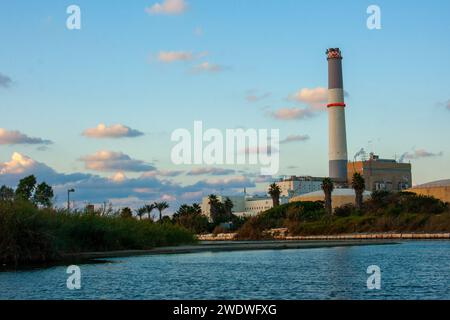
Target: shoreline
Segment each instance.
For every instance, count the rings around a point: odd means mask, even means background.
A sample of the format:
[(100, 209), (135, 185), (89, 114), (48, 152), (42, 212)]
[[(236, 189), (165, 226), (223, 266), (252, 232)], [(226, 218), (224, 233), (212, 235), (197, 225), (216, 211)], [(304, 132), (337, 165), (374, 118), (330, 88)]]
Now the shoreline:
[[(306, 236), (288, 236), (279, 231), (282, 229), (273, 229), (270, 234), (271, 234), (274, 240), (287, 241), (322, 241), (326, 240), (328, 241), (351, 240), (372, 240), (376, 239), (383, 240), (450, 240), (450, 233), (414, 233), (410, 232), (400, 233), (395, 232), (377, 233), (344, 234), (340, 235), (328, 235)], [(221, 234), (213, 235), (215, 234), (198, 235), (197, 238), (201, 241), (213, 241), (217, 242), (226, 241), (235, 241), (237, 237), (237, 233), (229, 233), (227, 234)]]
[(199, 253), (208, 252), (222, 252), (245, 251), (268, 250), (308, 249), (340, 247), (356, 246), (375, 245), (386, 245), (399, 244), (399, 242), (373, 239), (374, 240), (333, 240), (335, 241), (324, 240), (320, 241), (316, 240), (307, 241), (289, 240), (271, 240), (249, 241), (202, 241), (196, 245), (186, 245), (171, 247), (163, 247), (146, 250), (126, 250), (118, 251), (96, 252), (71, 253), (63, 255), (63, 260), (87, 260), (127, 257), (149, 255), (180, 254)]

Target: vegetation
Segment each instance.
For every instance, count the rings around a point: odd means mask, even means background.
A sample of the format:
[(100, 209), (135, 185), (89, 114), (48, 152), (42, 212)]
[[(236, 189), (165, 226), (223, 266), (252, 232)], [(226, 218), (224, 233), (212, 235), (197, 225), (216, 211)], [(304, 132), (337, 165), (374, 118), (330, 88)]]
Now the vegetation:
[(334, 185), (332, 180), (330, 179), (332, 178), (325, 178), (322, 183), (321, 187), (324, 193), (325, 197), (325, 208), (326, 212), (330, 215), (332, 215), (333, 211), (332, 204), (332, 193), (334, 189)]
[[(196, 242), (193, 233), (184, 227), (182, 223), (177, 223), (168, 217), (162, 218), (162, 211), (168, 208), (168, 204), (164, 202), (147, 205), (137, 210), (138, 220), (133, 217), (133, 211), (128, 207), (117, 210), (105, 207), (97, 211), (89, 204), (84, 211), (70, 212), (52, 208), (53, 196), (53, 189), (44, 182), (37, 184), (35, 176), (28, 176), (20, 181), (15, 191), (7, 186), (0, 186), (0, 264), (13, 265), (46, 262), (57, 260), (67, 253), (120, 250), (131, 250), (148, 249), (159, 246), (174, 245)], [(160, 216), (158, 223), (154, 223), (150, 213), (157, 208)], [(143, 214), (148, 214), (149, 219), (143, 220)]]
[(362, 210), (363, 202), (363, 194), (365, 190), (365, 181), (361, 174), (356, 172), (355, 172), (352, 179), (352, 188), (354, 189), (355, 193), (355, 206), (357, 210)]
[(189, 230), (194, 233), (199, 234), (205, 233), (209, 232), (210, 228), (210, 224), (208, 218), (202, 214), (200, 206), (197, 204), (193, 204), (192, 206), (186, 205), (182, 205), (176, 213), (174, 214), (172, 219), (175, 224), (183, 227)]
[(374, 193), (371, 198), (363, 203), (360, 210), (356, 205), (351, 204), (336, 208), (333, 215), (328, 215), (324, 202), (295, 202), (279, 206), (250, 219), (238, 230), (238, 239), (257, 240), (269, 237), (264, 231), (274, 228), (288, 228), (290, 235), (332, 235), (348, 233), (385, 232), (450, 232), (450, 212), (449, 205), (432, 197), (422, 196), (407, 192), (393, 193), (383, 191)]
[(281, 190), (279, 186), (275, 183), (272, 183), (269, 187), (268, 193), (271, 197), (273, 202), (273, 207), (276, 207), (280, 205), (280, 198)]
[(96, 214), (78, 213), (68, 213), (64, 210), (60, 211), (48, 208), (38, 208), (29, 201), (14, 201), (10, 202), (2, 201), (0, 205), (0, 264), (21, 264), (53, 261), (59, 259), (65, 253), (89, 252), (117, 250), (148, 249), (160, 246), (175, 245), (195, 242), (193, 234), (184, 228), (177, 225), (155, 223), (149, 219), (140, 221), (129, 217), (129, 209), (121, 210), (125, 218), (120, 218), (113, 216), (101, 216)]
[(169, 204), (166, 202), (155, 202), (153, 205), (153, 207), (157, 209), (159, 212), (159, 221), (162, 221), (163, 219), (162, 212), (167, 209), (169, 208)]

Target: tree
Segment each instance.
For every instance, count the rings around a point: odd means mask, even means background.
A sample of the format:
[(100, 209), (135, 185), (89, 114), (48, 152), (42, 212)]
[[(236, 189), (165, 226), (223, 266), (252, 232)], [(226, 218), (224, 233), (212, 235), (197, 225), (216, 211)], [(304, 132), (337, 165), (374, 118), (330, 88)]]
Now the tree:
[(12, 201), (14, 198), (14, 190), (11, 188), (4, 185), (0, 187), (0, 201)]
[(146, 206), (145, 206), (143, 207), (142, 207), (136, 210), (136, 213), (139, 218), (139, 220), (142, 220), (142, 216), (146, 214), (147, 212)]
[(180, 225), (193, 232), (193, 233), (200, 234), (208, 231), (209, 226), (209, 222), (207, 217), (202, 214), (200, 205), (194, 204), (191, 206), (185, 204), (181, 206), (173, 216), (173, 222), (178, 225)]
[(268, 193), (271, 197), (273, 202), (273, 207), (278, 207), (280, 204), (280, 198), (281, 190), (279, 186), (275, 183), (272, 183), (269, 187)]
[(156, 209), (156, 208), (155, 204), (149, 204), (151, 205), (146, 205), (144, 206), (145, 210), (145, 211), (148, 215), (148, 219), (151, 220), (152, 220), (151, 214), (154, 209)]
[(326, 210), (329, 215), (332, 215), (333, 212), (332, 207), (332, 193), (334, 189), (334, 185), (332, 179), (328, 178), (325, 178), (322, 183), (321, 187), (325, 195), (325, 208)]
[(156, 202), (155, 201), (154, 206), (159, 212), (159, 221), (163, 222), (162, 221), (162, 213), (165, 209), (169, 208), (169, 204), (166, 202)]
[(42, 182), (35, 188), (35, 191), (33, 197), (33, 201), (36, 205), (40, 205), (46, 207), (51, 207), (54, 194), (52, 187), (47, 184), (48, 183)]
[(210, 208), (210, 215), (212, 222), (216, 225), (226, 221), (227, 217), (224, 211), (224, 207), (222, 203), (221, 203), (216, 195), (212, 194), (208, 196), (208, 197)]
[(15, 194), (18, 199), (25, 200), (30, 200), (32, 196), (36, 186), (36, 179), (34, 175), (30, 175), (30, 176), (24, 178), (20, 180), (17, 188)]
[(361, 174), (356, 172), (355, 172), (352, 179), (352, 187), (355, 191), (355, 206), (357, 210), (361, 210), (362, 209), (363, 201), (363, 194), (365, 190), (365, 181)]
[(233, 214), (232, 211), (234, 205), (230, 198), (227, 197), (224, 202), (223, 206), (224, 208), (224, 212), (228, 219), (231, 219)]
[(132, 211), (129, 207), (124, 207), (126, 208), (122, 208), (120, 215), (120, 217), (125, 219), (129, 218), (133, 218)]

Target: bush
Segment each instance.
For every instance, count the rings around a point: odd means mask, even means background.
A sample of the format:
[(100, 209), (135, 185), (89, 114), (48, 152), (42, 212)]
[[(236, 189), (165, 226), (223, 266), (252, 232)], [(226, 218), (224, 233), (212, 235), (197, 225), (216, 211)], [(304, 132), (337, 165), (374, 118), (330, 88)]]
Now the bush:
[(355, 206), (352, 204), (346, 204), (339, 207), (336, 207), (334, 210), (334, 215), (337, 217), (347, 217), (356, 214), (357, 211)]
[(22, 202), (17, 201), (13, 202), (0, 202), (0, 263), (9, 264), (18, 264), (53, 261), (60, 258), (62, 254), (67, 253), (124, 250), (132, 250), (149, 249), (160, 246), (175, 245), (195, 242), (193, 234), (184, 228), (170, 224), (158, 224), (147, 220), (139, 221), (132, 218), (126, 219), (99, 216), (90, 214), (70, 214), (49, 209), (39, 209), (26, 201)]

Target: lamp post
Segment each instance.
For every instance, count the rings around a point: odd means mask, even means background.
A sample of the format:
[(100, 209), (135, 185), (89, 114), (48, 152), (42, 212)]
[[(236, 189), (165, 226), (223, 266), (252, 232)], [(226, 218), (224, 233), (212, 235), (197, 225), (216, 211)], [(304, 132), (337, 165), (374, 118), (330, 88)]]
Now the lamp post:
[(73, 189), (68, 189), (67, 192), (67, 211), (70, 212), (70, 193), (75, 192), (75, 189), (71, 188)]

